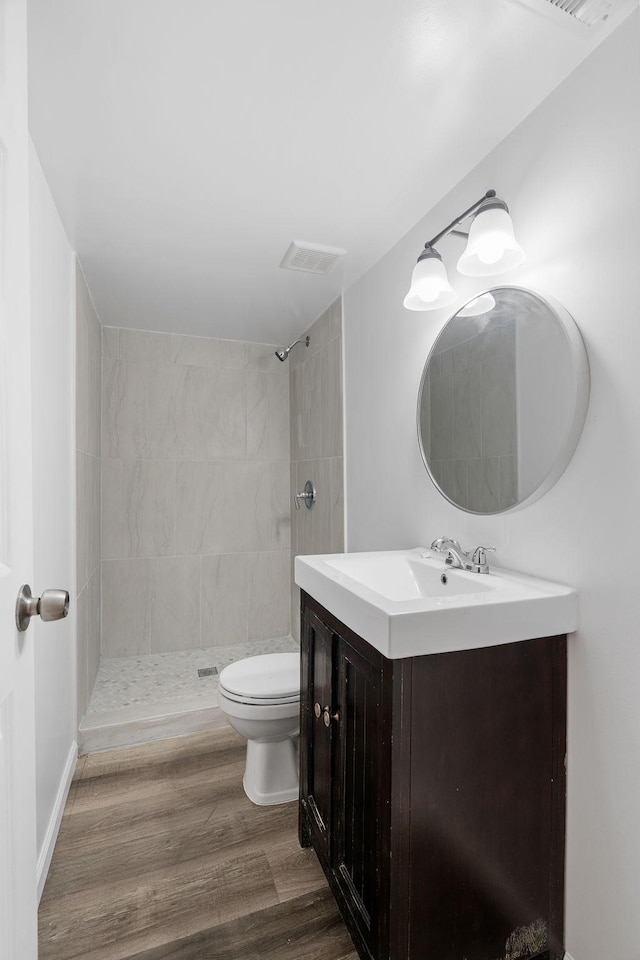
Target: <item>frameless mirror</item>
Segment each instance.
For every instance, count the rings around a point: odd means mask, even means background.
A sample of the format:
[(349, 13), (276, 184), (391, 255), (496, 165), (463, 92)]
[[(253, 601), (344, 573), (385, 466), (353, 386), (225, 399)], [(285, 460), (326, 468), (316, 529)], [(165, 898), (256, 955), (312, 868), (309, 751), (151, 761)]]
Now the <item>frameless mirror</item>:
[(422, 456), (433, 483), (449, 501), (465, 511), (478, 514), (498, 514), (533, 502), (555, 483), (571, 459), (584, 424), (589, 395), (589, 369), (585, 348), (576, 324), (564, 308), (528, 290), (508, 286), (495, 288), (468, 302), (446, 324), (435, 343), (425, 365), (418, 398), (418, 436)]

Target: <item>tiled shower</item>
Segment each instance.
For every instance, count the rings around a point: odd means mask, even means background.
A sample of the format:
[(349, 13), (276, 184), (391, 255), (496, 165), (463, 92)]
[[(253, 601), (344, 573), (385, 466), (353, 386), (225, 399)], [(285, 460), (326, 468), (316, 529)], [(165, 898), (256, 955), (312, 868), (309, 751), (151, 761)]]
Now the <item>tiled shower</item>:
[[(82, 295), (78, 297), (77, 348), (78, 424), (91, 409), (91, 424), (79, 437), (90, 452), (77, 448), (78, 592), (85, 614), (79, 617), (78, 653), (80, 745), (93, 748), (195, 729), (221, 721), (216, 706), (217, 674), (229, 661), (253, 654), (296, 649), (298, 592), (291, 585), (294, 552), (329, 552), (342, 549), (342, 456), (341, 301), (337, 301), (310, 327), (311, 347), (296, 347), (285, 367), (274, 355), (275, 346), (100, 326), (79, 270)], [(292, 512), (293, 487), (309, 478), (315, 482), (319, 499), (313, 511)]]

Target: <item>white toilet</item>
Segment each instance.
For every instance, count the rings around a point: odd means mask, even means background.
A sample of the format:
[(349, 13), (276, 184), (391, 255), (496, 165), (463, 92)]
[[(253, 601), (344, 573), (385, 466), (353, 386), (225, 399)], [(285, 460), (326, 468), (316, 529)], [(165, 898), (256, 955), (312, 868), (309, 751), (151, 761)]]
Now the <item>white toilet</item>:
[(232, 663), (221, 671), (219, 680), (218, 703), (228, 722), (239, 734), (247, 738), (247, 754), (243, 783), (246, 794), (255, 804), (266, 805), (289, 802), (298, 799), (298, 754), (300, 691), (300, 657), (298, 652), (262, 655), (248, 658)]

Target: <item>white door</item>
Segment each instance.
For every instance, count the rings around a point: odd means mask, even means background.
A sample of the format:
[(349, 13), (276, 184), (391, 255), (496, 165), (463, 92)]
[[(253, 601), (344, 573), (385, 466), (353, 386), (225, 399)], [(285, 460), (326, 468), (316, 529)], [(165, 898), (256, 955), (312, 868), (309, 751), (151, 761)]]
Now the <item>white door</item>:
[(0, 0), (0, 960), (35, 960), (37, 952), (34, 690), (33, 629), (19, 634), (14, 621), (15, 602), (21, 583), (32, 583), (33, 560), (31, 462), (28, 168), (26, 18), (26, 0)]

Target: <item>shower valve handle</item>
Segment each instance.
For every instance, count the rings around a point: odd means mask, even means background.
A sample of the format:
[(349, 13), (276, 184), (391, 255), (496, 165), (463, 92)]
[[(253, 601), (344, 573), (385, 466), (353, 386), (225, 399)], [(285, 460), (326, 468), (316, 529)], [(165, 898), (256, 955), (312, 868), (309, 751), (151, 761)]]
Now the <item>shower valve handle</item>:
[(310, 480), (307, 479), (303, 492), (295, 494), (294, 501), (296, 510), (300, 510), (300, 500), (304, 501), (306, 508), (311, 510), (316, 502), (317, 496), (315, 488), (313, 484)]

